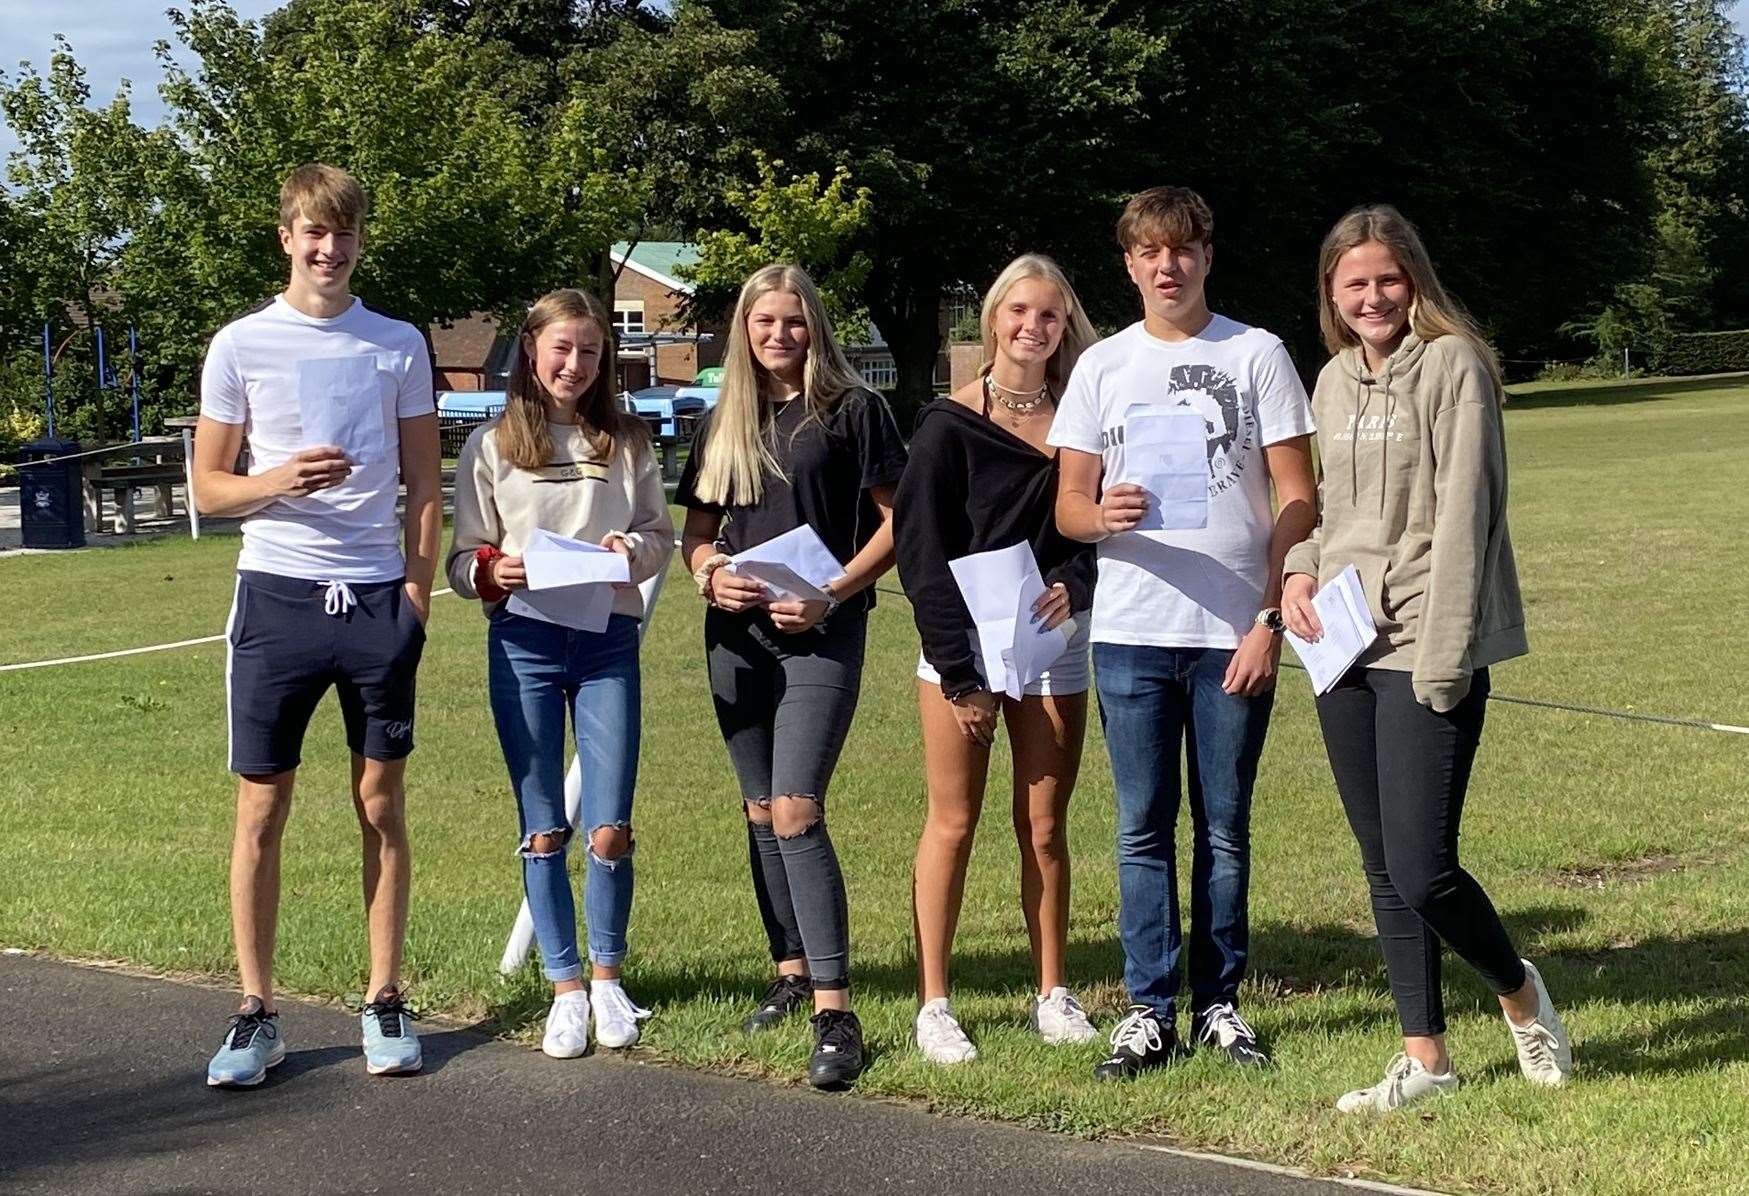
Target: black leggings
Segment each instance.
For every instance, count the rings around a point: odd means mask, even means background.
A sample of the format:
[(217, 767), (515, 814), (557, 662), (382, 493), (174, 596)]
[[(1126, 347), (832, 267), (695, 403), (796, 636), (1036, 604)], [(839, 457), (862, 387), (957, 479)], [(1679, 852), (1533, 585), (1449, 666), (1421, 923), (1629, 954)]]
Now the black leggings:
[(1360, 850), (1391, 990), (1405, 1037), (1442, 1035), (1446, 1028), (1441, 989), (1441, 940), (1474, 967), (1497, 995), (1517, 991), (1526, 980), (1523, 964), (1486, 893), (1458, 862), (1459, 825), (1471, 767), (1481, 734), (1489, 685), (1486, 669), (1476, 672), (1468, 696), (1450, 713), (1439, 714), (1417, 702), (1408, 671), (1356, 668), (1316, 703), (1335, 781)]

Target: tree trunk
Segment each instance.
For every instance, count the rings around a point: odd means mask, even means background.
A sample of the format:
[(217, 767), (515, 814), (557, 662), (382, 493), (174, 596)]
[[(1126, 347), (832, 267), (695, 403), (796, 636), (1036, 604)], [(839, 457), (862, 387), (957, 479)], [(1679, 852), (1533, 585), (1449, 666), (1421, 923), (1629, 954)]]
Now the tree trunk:
[(864, 299), (892, 354), (898, 375), (892, 405), (901, 430), (909, 431), (919, 410), (933, 398), (935, 368), (941, 345), (940, 312), (942, 289), (938, 280), (895, 277), (878, 270), (871, 275)]

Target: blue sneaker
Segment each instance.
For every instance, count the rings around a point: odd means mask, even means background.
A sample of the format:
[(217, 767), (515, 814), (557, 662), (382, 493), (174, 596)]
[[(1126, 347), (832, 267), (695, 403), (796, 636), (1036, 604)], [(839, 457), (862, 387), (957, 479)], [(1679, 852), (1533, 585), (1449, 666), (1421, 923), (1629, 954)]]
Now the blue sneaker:
[(277, 1013), (267, 1013), (260, 998), (249, 997), (241, 1011), (231, 1017), (224, 1041), (208, 1066), (207, 1081), (208, 1086), (248, 1087), (260, 1084), (265, 1078), (267, 1070), (283, 1061), (286, 1053)]
[(368, 1072), (374, 1075), (415, 1073), (422, 1067), (422, 1055), (420, 1043), (411, 1023), (418, 1017), (407, 1009), (399, 993), (392, 987), (384, 987), (364, 1009), (361, 1016), (364, 1050)]

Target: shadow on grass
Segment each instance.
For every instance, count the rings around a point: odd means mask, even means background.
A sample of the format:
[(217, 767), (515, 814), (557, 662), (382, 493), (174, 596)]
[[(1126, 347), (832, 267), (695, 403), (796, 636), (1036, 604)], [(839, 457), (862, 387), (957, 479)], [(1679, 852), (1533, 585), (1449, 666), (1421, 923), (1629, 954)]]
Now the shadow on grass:
[[(1517, 910), (1504, 917), (1511, 936), (1536, 960), (1561, 1008), (1577, 1012), (1581, 1064), (1590, 1074), (1653, 1075), (1705, 1071), (1725, 1062), (1749, 1060), (1749, 1037), (1740, 1028), (1749, 1022), (1749, 931), (1659, 937), (1597, 951), (1543, 951), (1535, 943), (1582, 928), (1591, 914), (1576, 906), (1539, 906)], [(1344, 991), (1388, 999), (1388, 985), (1374, 936), (1346, 925), (1269, 923), (1252, 928), (1250, 984), (1285, 996)], [(745, 959), (676, 971), (642, 973), (633, 979), (638, 997), (655, 1006), (692, 1001), (704, 994), (749, 1012), (770, 976), (763, 961), (752, 949)], [(1031, 955), (1022, 941), (1011, 951), (957, 951), (953, 963), (954, 988), (960, 994), (1005, 996), (1030, 992), (1034, 977)], [(1071, 942), (1066, 963), (1077, 991), (1122, 990), (1123, 958), (1115, 934)], [(1585, 1005), (1658, 1005), (1702, 1001), (1707, 1008), (1678, 1014), (1652, 1014), (1643, 1032), (1585, 1034)], [(858, 990), (884, 999), (915, 997), (915, 962), (907, 957), (862, 962), (854, 968)], [(1497, 1005), (1476, 974), (1448, 950), (1444, 966), (1448, 1012), (1495, 1015)], [(1389, 1035), (1396, 1029), (1392, 1014), (1347, 1006), (1299, 1022), (1324, 1034), (1363, 1030)], [(538, 1018), (545, 1013), (544, 994), (533, 992), (496, 1011), (512, 1027)]]
[(1530, 394), (1511, 394), (1506, 405), (1508, 411), (1607, 406), (1658, 401), (1664, 399), (1684, 397), (1697, 391), (1726, 390), (1743, 387), (1749, 379), (1742, 375), (1671, 380), (1626, 381), (1619, 385), (1603, 386), (1579, 386), (1568, 389), (1553, 389)]

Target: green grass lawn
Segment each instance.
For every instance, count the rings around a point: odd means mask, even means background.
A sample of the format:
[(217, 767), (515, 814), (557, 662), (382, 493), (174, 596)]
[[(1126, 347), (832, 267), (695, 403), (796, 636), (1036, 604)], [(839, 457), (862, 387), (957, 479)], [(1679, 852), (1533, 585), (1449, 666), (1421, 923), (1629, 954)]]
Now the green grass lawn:
[[(1453, 1099), (1384, 1120), (1339, 1118), (1334, 1095), (1376, 1077), (1395, 1047), (1395, 1027), (1355, 852), (1329, 779), (1303, 674), (1287, 674), (1256, 795), (1252, 973), (1245, 1008), (1280, 1065), (1252, 1075), (1202, 1057), (1128, 1087), (1094, 1086), (1094, 1050), (1046, 1050), (1023, 1029), (1031, 981), (1001, 770), (967, 892), (956, 961), (956, 1007), (982, 1051), (977, 1063), (948, 1071), (925, 1066), (908, 1040), (914, 988), (908, 880), (923, 791), (911, 674), (917, 643), (904, 600), (884, 594), (874, 617), (861, 709), (834, 786), (831, 826), (848, 873), (859, 1004), (875, 1054), (860, 1093), (925, 1100), (933, 1108), (1082, 1134), (1146, 1134), (1330, 1172), (1500, 1192), (1749, 1192), (1749, 792), (1744, 738), (1495, 704), (1469, 802), (1464, 851), (1527, 953), (1540, 963), (1576, 1037), (1580, 1072), (1571, 1088), (1550, 1095), (1521, 1081), (1493, 999), (1461, 963), (1448, 961), (1452, 1048), (1467, 1085)], [(1748, 724), (1739, 581), (1749, 544), (1749, 387), (1709, 384), (1542, 389), (1509, 406), (1514, 538), (1529, 607), (1534, 654), (1495, 670), (1497, 692)], [(0, 944), (224, 979), (231, 969), (225, 884), (232, 784), (224, 770), (222, 643), (95, 664), (0, 674)], [(809, 1044), (804, 1024), (753, 1040), (734, 1030), (769, 971), (751, 895), (735, 786), (711, 714), (702, 665), (699, 605), (677, 571), (644, 648), (646, 737), (637, 812), (639, 881), (628, 986), (658, 1012), (641, 1049), (687, 1065), (799, 1082)], [(437, 604), (421, 679), (420, 748), (409, 771), (416, 864), (407, 971), (423, 1005), (533, 1039), (547, 1000), (535, 966), (504, 982), (494, 971), (519, 895), (514, 812), (484, 696), (483, 619), (457, 599)], [(0, 561), (16, 614), (0, 627), (0, 662), (40, 659), (194, 637), (223, 629), (237, 542), (225, 537)], [(323, 997), (356, 991), (364, 980), (357, 851), (337, 710), (329, 702), (312, 730), (286, 852), (279, 977), (286, 988)], [(1108, 1027), (1121, 1006), (1110, 774), (1096, 729), (1071, 815), (1076, 873), (1071, 969), (1098, 1022)], [(212, 1043), (189, 1041), (190, 1081)]]

